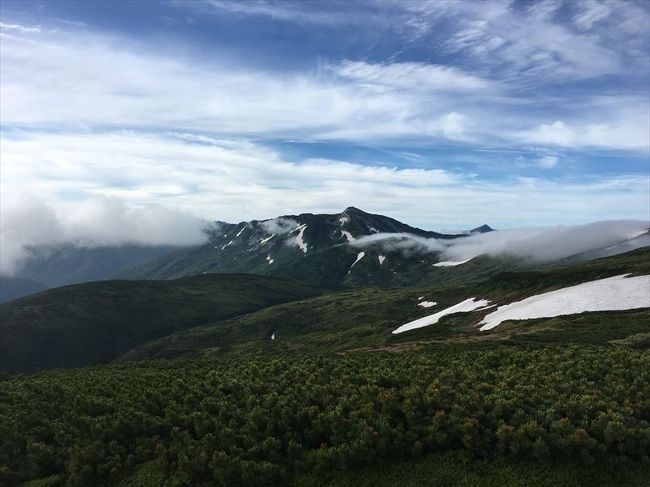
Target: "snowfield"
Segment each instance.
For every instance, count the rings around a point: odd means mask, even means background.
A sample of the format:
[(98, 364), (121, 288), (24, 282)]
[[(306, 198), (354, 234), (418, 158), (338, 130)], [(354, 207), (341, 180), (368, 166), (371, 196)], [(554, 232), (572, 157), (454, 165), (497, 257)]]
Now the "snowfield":
[(433, 314), (410, 322), (400, 326), (391, 333), (393, 334), (397, 334), (431, 325), (436, 323), (443, 317), (450, 314), (462, 312), (468, 312), (483, 308), (489, 305), (488, 301), (483, 299), (479, 300), (475, 298), (469, 298), (455, 305)]
[(440, 262), (433, 264), (433, 266), (438, 267), (447, 267), (456, 266), (467, 262), (472, 259), (465, 259), (467, 260), (459, 261), (446, 261)]
[(592, 311), (624, 310), (650, 307), (650, 276), (642, 276), (630, 277), (626, 274), (609, 278), (596, 280), (529, 297), (523, 300), (505, 305), (486, 315), (483, 321), (479, 323), (481, 331), (493, 329), (504, 321), (554, 317)]

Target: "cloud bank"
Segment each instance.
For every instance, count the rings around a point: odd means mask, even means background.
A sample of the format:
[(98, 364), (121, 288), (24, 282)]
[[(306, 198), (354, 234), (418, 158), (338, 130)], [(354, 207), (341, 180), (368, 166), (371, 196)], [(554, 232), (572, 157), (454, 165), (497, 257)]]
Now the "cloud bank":
[(118, 198), (97, 197), (78, 203), (52, 203), (36, 198), (28, 198), (9, 200), (3, 198), (0, 215), (0, 273), (12, 275), (19, 267), (22, 260), (29, 256), (29, 247), (70, 244), (80, 247), (117, 246), (132, 244), (147, 246), (167, 245), (175, 246), (198, 245), (208, 240), (204, 230), (206, 223), (186, 213), (161, 207), (129, 208)]
[(288, 218), (279, 217), (276, 218), (260, 222), (260, 226), (267, 232), (270, 234), (283, 235), (287, 234), (295, 229), (299, 225), (295, 220)]
[(565, 226), (557, 226), (546, 228), (505, 230), (473, 235), (452, 240), (430, 239), (402, 233), (382, 233), (359, 238), (348, 244), (354, 247), (363, 248), (373, 245), (380, 245), (385, 252), (401, 252), (407, 255), (430, 253), (439, 253), (442, 261), (464, 261), (485, 254), (493, 256), (512, 256), (540, 262), (553, 261), (591, 250), (610, 247), (637, 236), (650, 228), (650, 222), (627, 220), (619, 221), (603, 221), (585, 225)]
[[(47, 29), (2, 25), (2, 118), (5, 125), (89, 128), (106, 125), (139, 129), (154, 127), (252, 137), (283, 137), (362, 142), (414, 139), (431, 143), (431, 139), (497, 144), (545, 144), (562, 147), (591, 147), (648, 151), (648, 93), (634, 90), (607, 103), (593, 93), (541, 96), (530, 85), (547, 78), (546, 73), (558, 73), (562, 81), (620, 74), (624, 69), (618, 58), (633, 51), (621, 43), (621, 52), (611, 51), (619, 42), (604, 47), (591, 35), (577, 35), (570, 30), (530, 14), (523, 23), (514, 9), (491, 4), (489, 9), (465, 9), (453, 2), (437, 5), (438, 15), (419, 11), (419, 19), (445, 17), (455, 25), (465, 26), (438, 49), (474, 60), (474, 69), (423, 62), (387, 60), (379, 62), (342, 58), (295, 71), (275, 70), (235, 63), (217, 50), (209, 59), (197, 62), (157, 45), (147, 45), (68, 26)], [(495, 39), (503, 39), (503, 44), (489, 52), (478, 52), (479, 46), (488, 46)], [(628, 80), (647, 53), (635, 56), (636, 68), (625, 75)], [(498, 59), (499, 70), (492, 72), (486, 67)], [(572, 113), (556, 108), (571, 102)], [(521, 79), (508, 79), (503, 73), (518, 73)], [(480, 16), (494, 15), (488, 23)], [(251, 5), (236, 6), (245, 12)]]

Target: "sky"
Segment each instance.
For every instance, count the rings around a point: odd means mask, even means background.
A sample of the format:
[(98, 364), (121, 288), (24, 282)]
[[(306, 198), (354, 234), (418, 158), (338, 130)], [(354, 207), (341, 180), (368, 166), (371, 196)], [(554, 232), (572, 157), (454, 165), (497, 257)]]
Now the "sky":
[(460, 230), (487, 223), (496, 228), (522, 228), (621, 219), (650, 220), (650, 1), (497, 1), (319, 2), (146, 0), (114, 1), (3, 0), (0, 9), (0, 188), (3, 234), (13, 233), (21, 245), (90, 232), (134, 232), (141, 243), (193, 242), (197, 222), (217, 220), (234, 222), (308, 212), (336, 213), (351, 205), (431, 230)]

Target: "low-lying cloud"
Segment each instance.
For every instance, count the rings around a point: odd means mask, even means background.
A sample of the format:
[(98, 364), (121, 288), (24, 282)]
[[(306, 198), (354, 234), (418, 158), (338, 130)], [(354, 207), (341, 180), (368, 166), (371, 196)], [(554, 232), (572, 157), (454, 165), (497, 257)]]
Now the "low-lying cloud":
[(260, 222), (260, 226), (266, 231), (270, 234), (281, 235), (287, 234), (295, 229), (299, 225), (295, 220), (288, 218), (279, 217), (277, 218)]
[(431, 253), (435, 252), (440, 254), (441, 260), (450, 261), (463, 261), (485, 254), (493, 256), (509, 256), (523, 258), (541, 262), (553, 261), (591, 250), (605, 248), (612, 246), (639, 235), (650, 227), (648, 222), (632, 220), (598, 222), (584, 225), (550, 227), (546, 228), (506, 230), (473, 235), (451, 240), (419, 237), (415, 235), (402, 233), (381, 233), (359, 238), (349, 244), (355, 247), (363, 248), (373, 245), (380, 245), (385, 252), (401, 252), (407, 255)]
[(121, 199), (115, 198), (98, 197), (75, 203), (52, 203), (36, 198), (24, 198), (12, 201), (3, 198), (0, 217), (0, 273), (10, 275), (16, 272), (24, 259), (28, 257), (32, 247), (72, 244), (78, 247), (120, 246), (131, 244), (146, 246), (168, 245), (175, 246), (197, 245), (207, 241), (206, 222), (183, 212), (157, 206), (134, 208), (126, 206)]

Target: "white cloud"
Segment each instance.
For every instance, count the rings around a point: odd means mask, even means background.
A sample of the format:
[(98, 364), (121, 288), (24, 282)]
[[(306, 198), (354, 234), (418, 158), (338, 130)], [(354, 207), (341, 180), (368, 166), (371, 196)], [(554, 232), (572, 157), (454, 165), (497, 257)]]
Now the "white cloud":
[[(650, 21), (649, 12), (633, 2), (576, 2), (544, 1), (530, 3), (526, 9), (512, 2), (486, 2), (451, 2), (428, 20), (432, 32), (445, 21), (452, 31), (445, 45), (448, 51), (470, 56), (486, 70), (499, 73), (502, 79), (523, 86), (534, 86), (544, 89), (551, 83), (596, 78), (606, 75), (642, 79), (640, 68), (648, 69), (648, 51), (646, 34)], [(572, 19), (560, 14), (560, 10), (576, 12)], [(432, 4), (433, 11), (439, 4)]]
[(441, 260), (458, 261), (465, 261), (484, 254), (495, 256), (513, 256), (543, 262), (556, 260), (591, 250), (609, 247), (635, 237), (641, 232), (648, 230), (650, 221), (603, 221), (585, 225), (569, 226), (558, 226), (535, 229), (504, 230), (475, 235), (451, 240), (441, 239), (430, 239), (408, 234), (377, 234), (357, 239), (348, 245), (360, 248), (375, 244), (380, 244), (385, 252), (422, 253), (436, 252), (441, 254)]
[[(615, 146), (622, 149), (632, 149), (646, 151), (650, 150), (650, 121), (647, 113), (643, 114), (645, 104), (642, 100), (639, 115), (629, 115), (626, 120), (615, 120), (610, 123), (606, 123), (575, 125), (570, 125), (559, 120), (551, 123), (541, 124), (533, 129), (521, 132), (513, 136), (525, 142), (546, 144), (567, 147), (595, 147), (606, 148)], [(637, 123), (631, 123), (636, 118)]]
[(38, 26), (33, 27), (25, 26), (18, 24), (8, 24), (0, 22), (0, 30), (4, 30), (15, 31), (21, 33), (28, 33), (41, 32), (41, 28)]
[(402, 62), (378, 64), (347, 60), (328, 67), (339, 76), (367, 84), (403, 89), (408, 88), (415, 90), (458, 91), (468, 91), (485, 90), (491, 85), (488, 81), (473, 75), (465, 73), (458, 69), (453, 67), (416, 62)]
[(298, 224), (295, 220), (288, 218), (276, 218), (260, 222), (260, 226), (267, 232), (270, 234), (279, 235), (284, 235), (296, 229)]
[[(188, 133), (200, 131), (217, 138), (256, 137), (373, 142), (391, 140), (417, 140), (431, 145), (437, 139), (477, 143), (547, 143), (575, 147), (644, 148), (649, 128), (647, 97), (614, 97), (606, 103), (592, 97), (572, 98), (573, 118), (541, 123), (534, 110), (553, 113), (561, 103), (556, 97), (548, 100), (523, 97), (513, 85), (450, 66), (413, 62), (374, 63), (350, 60), (324, 64), (326, 69), (297, 72), (269, 71), (225, 62), (216, 52), (209, 62), (197, 63), (188, 58), (84, 31), (30, 32), (27, 39), (4, 39), (0, 47), (2, 59), (0, 105), (3, 126), (23, 125), (83, 130), (109, 126)], [(508, 39), (491, 33), (489, 37), (479, 36), (481, 44), (504, 50)], [(580, 59), (590, 58), (589, 52), (580, 54)]]
[[(603, 178), (578, 182), (506, 179), (500, 182), (479, 181), (473, 175), (436, 169), (393, 168), (322, 159), (288, 161), (272, 150), (250, 142), (228, 141), (210, 138), (206, 142), (188, 141), (177, 135), (147, 134), (121, 131), (108, 133), (16, 134), (2, 139), (2, 159), (0, 187), (3, 197), (36, 194), (49, 201), (76, 198), (81, 200), (97, 195), (120, 197), (136, 208), (157, 205), (190, 212), (206, 220), (240, 221), (307, 212), (331, 212), (352, 205), (374, 212), (388, 214), (412, 224), (434, 229), (486, 223), (512, 227), (519, 222), (538, 225), (555, 222), (561, 217), (565, 223), (622, 218), (645, 218), (648, 213), (648, 179), (642, 176)], [(541, 152), (540, 157), (554, 154)]]
[(135, 244), (147, 246), (164, 245), (194, 245), (205, 242), (208, 236), (202, 230), (207, 224), (187, 213), (156, 206), (136, 208), (128, 207), (121, 199), (96, 196), (73, 202), (53, 199), (49, 201), (22, 193), (8, 193), (4, 189), (0, 211), (0, 274), (12, 274), (28, 254), (29, 247), (46, 245), (71, 244), (81, 247), (112, 246)]
[(441, 125), (443, 134), (448, 138), (453, 139), (457, 139), (461, 138), (464, 132), (464, 125), (463, 125), (465, 118), (464, 116), (460, 114), (455, 112), (451, 112), (441, 117), (440, 120)]
[(556, 156), (547, 155), (547, 156), (540, 157), (538, 160), (538, 165), (543, 168), (548, 168), (546, 169), (554, 168), (558, 163), (558, 157)]
[(610, 15), (612, 9), (608, 4), (602, 1), (584, 1), (578, 4), (579, 13), (576, 14), (573, 19), (576, 26), (582, 30), (587, 30), (591, 29), (593, 25), (604, 19)]

